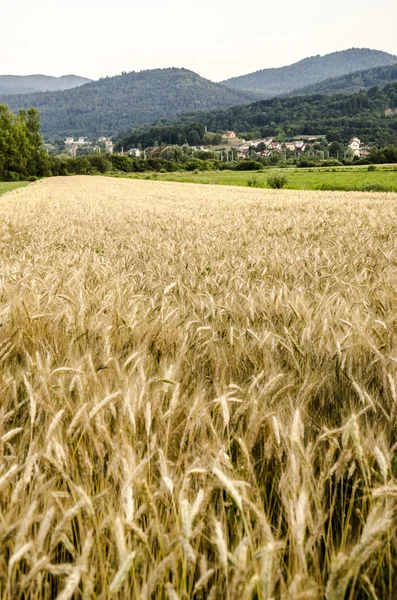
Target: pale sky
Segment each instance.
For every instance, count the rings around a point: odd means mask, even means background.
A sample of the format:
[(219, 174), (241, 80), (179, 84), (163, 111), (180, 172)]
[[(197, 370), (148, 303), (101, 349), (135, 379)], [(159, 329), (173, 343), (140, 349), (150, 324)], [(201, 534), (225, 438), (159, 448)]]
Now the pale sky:
[(174, 66), (187, 68), (215, 81), (265, 68), (287, 65), (309, 56), (355, 47), (367, 47), (397, 54), (397, 0), (335, 0), (325, 2), (320, 0), (200, 0), (196, 3), (189, 0), (61, 0), (0, 0), (0, 74), (29, 74), (38, 73), (58, 76), (71, 73), (95, 79), (128, 71)]

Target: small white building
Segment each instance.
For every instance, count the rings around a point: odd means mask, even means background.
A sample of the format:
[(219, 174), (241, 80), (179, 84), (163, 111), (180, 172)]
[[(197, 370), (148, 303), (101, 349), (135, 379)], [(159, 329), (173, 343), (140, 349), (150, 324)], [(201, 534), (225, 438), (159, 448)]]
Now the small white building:
[(113, 154), (114, 145), (112, 141), (111, 140), (107, 140), (106, 142), (105, 140), (105, 148), (107, 153), (112, 154)]
[(355, 137), (354, 137), (349, 140), (348, 147), (353, 153), (356, 156), (360, 156), (360, 148), (361, 142), (359, 138)]

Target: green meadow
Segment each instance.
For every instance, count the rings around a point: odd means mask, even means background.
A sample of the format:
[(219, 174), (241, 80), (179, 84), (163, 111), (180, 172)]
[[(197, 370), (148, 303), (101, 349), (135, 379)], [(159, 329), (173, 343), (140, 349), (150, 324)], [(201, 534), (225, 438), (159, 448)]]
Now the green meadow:
[[(376, 167), (376, 171), (368, 171), (368, 167), (361, 167), (340, 168), (284, 169), (280, 170), (288, 175), (288, 180), (285, 187), (290, 189), (311, 190), (322, 189), (326, 190), (363, 191), (397, 191), (397, 166)], [(261, 171), (219, 171), (197, 172), (147, 173), (136, 173), (128, 175), (118, 175), (142, 179), (151, 179), (189, 183), (212, 184), (260, 187), (268, 188), (267, 179), (269, 174), (274, 172), (274, 169), (265, 169)]]
[(11, 191), (20, 187), (24, 187), (24, 186), (28, 185), (29, 182), (25, 182), (21, 181), (23, 182), (0, 182), (0, 196), (5, 193)]

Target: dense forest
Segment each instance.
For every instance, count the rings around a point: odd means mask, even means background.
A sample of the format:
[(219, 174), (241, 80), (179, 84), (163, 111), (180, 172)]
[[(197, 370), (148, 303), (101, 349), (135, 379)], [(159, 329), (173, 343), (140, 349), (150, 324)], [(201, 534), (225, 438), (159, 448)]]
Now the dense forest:
[(292, 92), (288, 95), (319, 94), (355, 93), (361, 90), (375, 86), (382, 86), (397, 81), (397, 59), (396, 64), (389, 66), (378, 67), (348, 74), (340, 77), (328, 79), (324, 81)]
[(83, 77), (72, 75), (57, 77), (42, 75), (29, 75), (25, 76), (7, 75), (0, 75), (0, 95), (23, 94), (41, 92), (65, 90), (80, 86), (90, 82), (91, 80)]
[(268, 98), (289, 93), (300, 88), (317, 83), (324, 80), (375, 67), (397, 64), (397, 57), (387, 53), (375, 50), (352, 48), (352, 49), (336, 52), (323, 56), (317, 56), (306, 58), (292, 65), (279, 68), (265, 69), (250, 74), (232, 78), (222, 82), (229, 87), (241, 91), (248, 91), (256, 94), (257, 98)]
[[(278, 98), (260, 101), (249, 105), (233, 107), (225, 110), (191, 113), (170, 121), (165, 121), (149, 127), (135, 129), (117, 138), (117, 146), (126, 148), (142, 145), (142, 147), (165, 144), (178, 143), (178, 135), (184, 142), (187, 133), (192, 129), (192, 123), (200, 124), (202, 128), (195, 127), (195, 131), (204, 132), (205, 125), (209, 131), (233, 130), (245, 137), (279, 136), (279, 139), (303, 135), (326, 135), (328, 140), (346, 143), (352, 135), (356, 135), (365, 143), (374, 143), (380, 146), (397, 143), (397, 111), (392, 110), (397, 107), (397, 82), (380, 88), (376, 86), (365, 91), (350, 95), (339, 94), (328, 96), (324, 95)], [(205, 133), (202, 137), (196, 144), (203, 143)]]
[(211, 110), (250, 102), (254, 98), (248, 94), (228, 89), (222, 85), (211, 82), (188, 70), (172, 68), (126, 73), (118, 76), (105, 78), (67, 91), (35, 94), (0, 96), (0, 102), (5, 103), (15, 112), (28, 106), (34, 106), (40, 113), (42, 120), (42, 130), (44, 135), (113, 135), (128, 128), (133, 124), (137, 125), (152, 122), (159, 119), (173, 117), (188, 111), (197, 110)]

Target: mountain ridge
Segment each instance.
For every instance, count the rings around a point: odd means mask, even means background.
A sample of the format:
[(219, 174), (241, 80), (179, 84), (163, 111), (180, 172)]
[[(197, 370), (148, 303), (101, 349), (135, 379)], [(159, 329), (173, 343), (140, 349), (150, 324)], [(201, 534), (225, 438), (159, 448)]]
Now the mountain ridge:
[(63, 75), (59, 77), (40, 74), (22, 75), (4, 74), (0, 76), (0, 95), (11, 95), (43, 92), (50, 91), (61, 91), (70, 89), (83, 85), (93, 80), (72, 74)]
[(112, 135), (129, 127), (133, 124), (146, 124), (162, 118), (171, 118), (180, 114), (194, 110), (209, 110), (252, 102), (256, 98), (247, 93), (229, 89), (221, 84), (212, 82), (187, 69), (167, 68), (125, 73), (111, 77), (107, 77), (64, 91), (17, 95), (0, 96), (0, 103), (6, 103), (14, 113), (22, 108), (36, 107), (41, 116), (43, 133), (47, 135), (57, 134), (62, 135)]
[(397, 80), (397, 60), (396, 63), (390, 66), (385, 66), (362, 70), (347, 74), (340, 77), (327, 79), (321, 82), (295, 90), (287, 95), (291, 96), (304, 95), (344, 93), (349, 94), (378, 85), (383, 86)]
[(353, 72), (381, 66), (388, 66), (397, 63), (397, 56), (382, 51), (365, 48), (353, 48), (345, 50), (333, 52), (322, 56), (318, 55), (305, 58), (295, 63), (283, 67), (264, 69), (247, 74), (223, 80), (221, 83), (232, 89), (249, 92), (256, 94), (258, 99), (264, 99), (280, 95), (284, 95), (305, 87), (328, 79), (342, 76)]

